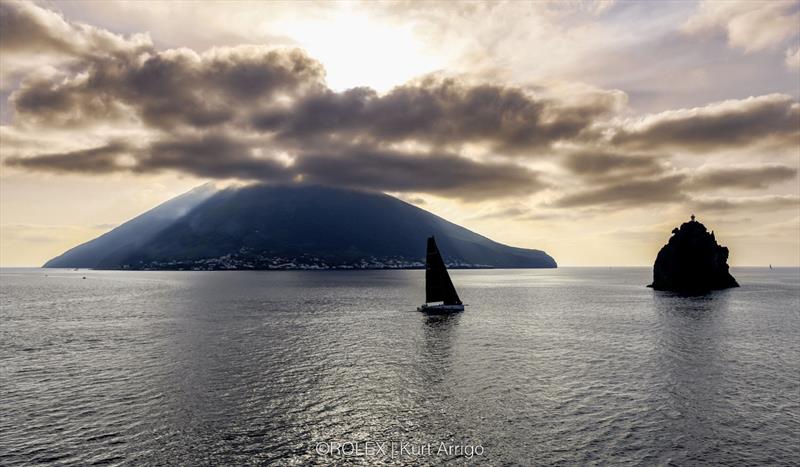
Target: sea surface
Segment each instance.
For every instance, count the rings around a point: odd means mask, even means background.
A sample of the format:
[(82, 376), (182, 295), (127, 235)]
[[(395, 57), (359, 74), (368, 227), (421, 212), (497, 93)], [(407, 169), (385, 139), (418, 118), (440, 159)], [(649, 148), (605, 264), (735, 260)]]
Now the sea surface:
[(563, 268), (555, 270), (458, 270), (450, 272), (467, 310), (451, 317), (428, 317), (413, 310), (423, 300), (423, 271), (290, 272), (115, 272), (28, 269), (0, 269), (0, 465), (63, 464), (181, 465), (260, 464), (465, 464), (516, 465), (657, 464), (798, 465), (800, 461), (800, 269), (733, 269), (742, 287), (696, 298), (646, 289), (651, 273), (648, 268)]

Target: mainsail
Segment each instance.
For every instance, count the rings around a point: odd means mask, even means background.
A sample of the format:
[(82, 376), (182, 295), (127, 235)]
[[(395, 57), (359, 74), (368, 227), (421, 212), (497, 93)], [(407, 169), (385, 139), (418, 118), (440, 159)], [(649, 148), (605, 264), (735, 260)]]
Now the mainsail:
[(446, 305), (462, 304), (460, 300), (448, 273), (435, 241), (434, 237), (429, 237), (427, 241), (426, 274), (426, 302), (428, 303), (441, 301)]

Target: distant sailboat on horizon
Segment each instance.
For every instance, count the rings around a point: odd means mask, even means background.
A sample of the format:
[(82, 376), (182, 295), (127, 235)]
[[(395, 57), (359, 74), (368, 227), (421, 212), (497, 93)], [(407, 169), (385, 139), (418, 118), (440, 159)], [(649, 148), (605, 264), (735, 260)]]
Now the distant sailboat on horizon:
[(444, 314), (458, 312), (464, 310), (464, 306), (460, 300), (444, 263), (443, 259), (435, 242), (435, 238), (432, 236), (427, 239), (426, 272), (426, 302), (416, 310), (432, 314)]

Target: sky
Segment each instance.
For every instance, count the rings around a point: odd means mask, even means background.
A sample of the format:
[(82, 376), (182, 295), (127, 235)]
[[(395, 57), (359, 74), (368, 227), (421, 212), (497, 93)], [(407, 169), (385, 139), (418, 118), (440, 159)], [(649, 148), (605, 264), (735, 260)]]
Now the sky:
[(0, 1), (0, 266), (37, 266), (73, 246), (93, 238), (175, 196), (202, 184), (311, 183), (385, 192), (503, 243), (546, 250), (563, 266), (650, 266), (672, 230), (694, 213), (731, 251), (732, 266), (800, 266), (800, 1), (528, 2), (448, 2), (46, 1)]

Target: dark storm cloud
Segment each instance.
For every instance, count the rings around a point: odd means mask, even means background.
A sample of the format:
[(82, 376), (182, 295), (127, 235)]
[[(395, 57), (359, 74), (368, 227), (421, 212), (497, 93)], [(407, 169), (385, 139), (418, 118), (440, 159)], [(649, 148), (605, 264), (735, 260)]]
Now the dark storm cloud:
[(743, 100), (727, 101), (695, 109), (687, 109), (665, 112), (651, 116), (638, 125), (631, 125), (619, 129), (611, 139), (611, 143), (616, 145), (650, 149), (661, 148), (674, 148), (698, 151), (741, 147), (760, 142), (769, 141), (795, 148), (800, 142), (800, 104), (790, 96), (778, 94), (772, 94)]
[(6, 159), (5, 164), (9, 166), (56, 173), (74, 173), (103, 174), (127, 170), (125, 166), (120, 162), (120, 157), (133, 152), (127, 144), (115, 142), (98, 147), (83, 150), (61, 153), (46, 154), (31, 158), (13, 157)]
[(294, 166), (295, 171), (306, 181), (314, 183), (342, 185), (383, 191), (410, 192), (422, 192), (467, 199), (493, 198), (533, 193), (545, 187), (545, 183), (539, 179), (539, 174), (515, 164), (501, 163), (482, 163), (447, 153), (413, 154), (366, 148), (356, 148), (337, 154), (308, 154), (298, 158)]
[(602, 205), (612, 207), (630, 207), (679, 201), (686, 199), (686, 195), (681, 191), (681, 187), (686, 179), (686, 175), (674, 174), (655, 178), (633, 180), (590, 189), (567, 195), (557, 200), (553, 205), (566, 208)]
[[(253, 46), (216, 49), (200, 55), (185, 49), (126, 56), (97, 58), (86, 61), (85, 72), (65, 81), (27, 81), (10, 98), (21, 119), (35, 121), (41, 124), (87, 126), (116, 117), (136, 116), (152, 129), (167, 131), (179, 126), (205, 128), (229, 122), (239, 113), (270, 104), (272, 98), (279, 94), (291, 95), (323, 87), (324, 70), (320, 64), (300, 51), (292, 49), (269, 49)], [(91, 110), (98, 108), (116, 110), (113, 115), (108, 112), (97, 113)]]
[(727, 167), (704, 170), (692, 176), (691, 185), (697, 189), (729, 188), (758, 189), (766, 188), (771, 184), (794, 179), (797, 174), (797, 169), (781, 165), (769, 165), (760, 167)]
[(340, 93), (330, 91), (305, 97), (292, 107), (258, 114), (252, 120), (254, 127), (263, 131), (275, 131), (281, 139), (298, 142), (308, 138), (328, 137), (339, 140), (370, 139), (381, 141), (415, 141), (439, 146), (458, 145), (469, 142), (486, 143), (496, 150), (512, 153), (529, 153), (548, 146), (554, 142), (578, 137), (601, 116), (609, 114), (617, 106), (618, 94), (602, 92), (580, 105), (567, 105), (559, 101), (535, 96), (521, 88), (486, 84), (470, 85), (455, 79), (428, 78), (418, 82), (396, 87), (383, 97), (369, 88), (356, 88)]

